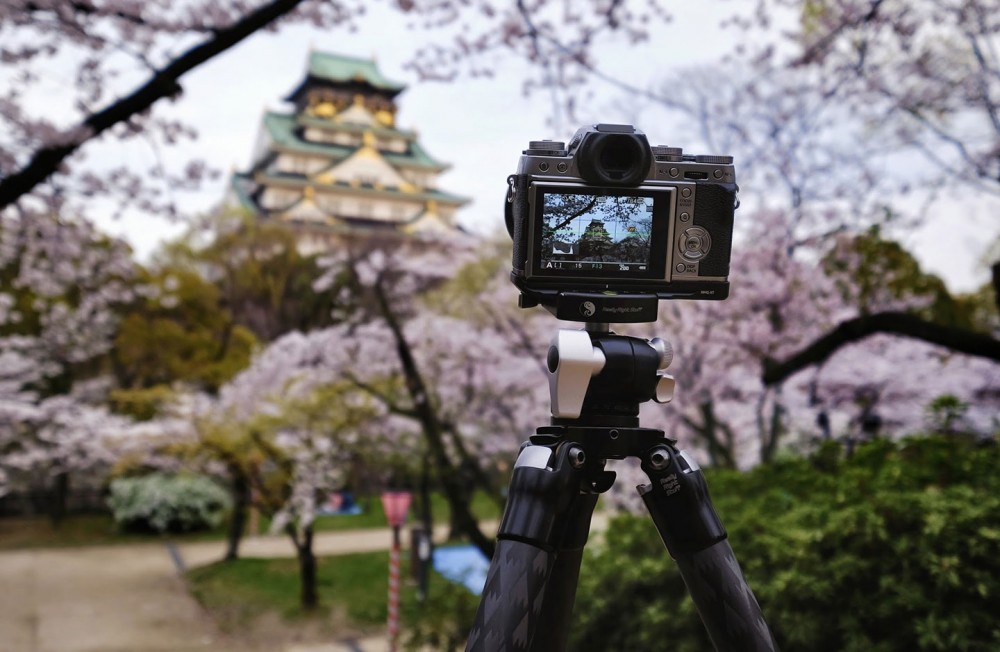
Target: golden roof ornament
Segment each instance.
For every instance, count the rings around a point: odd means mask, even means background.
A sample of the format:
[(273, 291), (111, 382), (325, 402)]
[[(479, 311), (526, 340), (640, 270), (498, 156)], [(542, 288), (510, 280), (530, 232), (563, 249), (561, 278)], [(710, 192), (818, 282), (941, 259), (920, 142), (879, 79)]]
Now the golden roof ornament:
[(333, 118), (337, 113), (336, 105), (329, 101), (321, 101), (312, 107), (312, 113), (318, 117), (325, 118)]

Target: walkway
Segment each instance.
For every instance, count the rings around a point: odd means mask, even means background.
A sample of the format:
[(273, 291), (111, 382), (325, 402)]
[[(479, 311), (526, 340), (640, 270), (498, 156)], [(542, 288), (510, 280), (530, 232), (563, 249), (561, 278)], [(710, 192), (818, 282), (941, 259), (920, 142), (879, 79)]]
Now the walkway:
[[(185, 543), (176, 547), (152, 544), (0, 552), (0, 652), (247, 652), (220, 633), (203, 610), (188, 593), (178, 567), (190, 568), (220, 560), (224, 553), (224, 542)], [(387, 549), (391, 540), (390, 529), (317, 534), (314, 543), (316, 554), (331, 555)], [(292, 644), (274, 652), (385, 652), (389, 648), (383, 636), (357, 641), (332, 642), (318, 645)], [(256, 537), (243, 541), (241, 555), (247, 557), (294, 557), (294, 549), (287, 537)], [(599, 512), (594, 519), (595, 530), (606, 527), (606, 517)], [(448, 533), (443, 528), (435, 531), (435, 540), (441, 541)], [(495, 531), (496, 523), (482, 525), (485, 532)]]
[[(0, 652), (243, 652), (219, 633), (203, 610), (188, 593), (178, 571), (178, 561), (187, 568), (220, 560), (225, 550), (224, 541), (183, 544), (173, 549), (161, 544), (123, 545), (82, 548), (48, 549), (0, 553)], [(324, 555), (387, 549), (392, 536), (389, 529), (317, 534), (315, 552)], [(283, 652), (382, 652), (389, 648), (382, 637), (359, 641), (316, 645), (292, 644)], [(240, 553), (247, 557), (285, 557), (294, 555), (294, 549), (286, 537), (259, 537), (245, 540)]]

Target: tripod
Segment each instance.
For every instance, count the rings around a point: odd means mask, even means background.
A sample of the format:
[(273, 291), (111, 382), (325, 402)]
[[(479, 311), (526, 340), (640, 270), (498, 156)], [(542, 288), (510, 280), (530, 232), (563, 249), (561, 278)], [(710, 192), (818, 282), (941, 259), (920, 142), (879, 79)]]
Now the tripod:
[(497, 533), (498, 541), (466, 652), (558, 652), (565, 651), (583, 551), (598, 495), (610, 489), (617, 474), (605, 470), (606, 459), (638, 458), (651, 483), (637, 488), (667, 549), (675, 562), (717, 651), (769, 651), (777, 649), (752, 592), (747, 585), (708, 494), (706, 483), (698, 464), (658, 430), (639, 427), (639, 404), (652, 399), (663, 404), (673, 398), (674, 380), (663, 371), (673, 359), (670, 345), (657, 337), (649, 341), (610, 333), (608, 324), (587, 324), (587, 330), (560, 330), (550, 346), (547, 361), (553, 417), (551, 425), (542, 427), (521, 447), (510, 482), (507, 505)]

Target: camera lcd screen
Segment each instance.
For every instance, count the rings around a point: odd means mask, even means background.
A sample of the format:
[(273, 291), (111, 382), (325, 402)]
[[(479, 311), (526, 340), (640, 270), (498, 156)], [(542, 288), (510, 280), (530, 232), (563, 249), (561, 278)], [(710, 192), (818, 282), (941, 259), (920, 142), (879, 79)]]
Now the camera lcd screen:
[(670, 190), (575, 189), (546, 189), (536, 195), (537, 237), (534, 275), (563, 277), (662, 278), (664, 273), (664, 250), (665, 232), (669, 214)]

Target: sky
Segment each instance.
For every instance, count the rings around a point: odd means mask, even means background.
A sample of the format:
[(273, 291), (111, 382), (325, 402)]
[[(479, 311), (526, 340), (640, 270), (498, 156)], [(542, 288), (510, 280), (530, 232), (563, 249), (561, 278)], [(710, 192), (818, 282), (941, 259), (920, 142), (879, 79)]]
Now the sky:
[[(158, 157), (179, 162), (191, 157), (206, 159), (223, 173), (219, 179), (206, 183), (198, 193), (177, 197), (186, 214), (207, 212), (223, 197), (230, 171), (247, 169), (264, 110), (288, 109), (280, 100), (301, 81), (310, 49), (375, 58), (384, 75), (409, 86), (399, 98), (398, 124), (401, 128), (418, 130), (423, 147), (434, 157), (453, 166), (439, 181), (439, 188), (474, 200), (458, 214), (459, 222), (474, 231), (488, 234), (501, 228), (506, 176), (513, 172), (519, 155), (531, 139), (567, 139), (578, 125), (553, 116), (551, 96), (543, 92), (524, 97), (521, 88), (528, 65), (512, 57), (497, 58), (493, 78), (465, 79), (458, 83), (422, 82), (405, 66), (416, 48), (434, 35), (407, 29), (408, 18), (376, 2), (356, 32), (318, 30), (304, 26), (285, 27), (276, 33), (257, 34), (183, 78), (184, 95), (167, 112), (193, 125), (200, 135), (196, 141), (154, 153), (147, 144), (92, 143), (86, 149), (87, 161), (124, 163), (142, 170), (152, 166)], [(734, 3), (667, 3), (676, 13), (672, 24), (657, 28), (658, 41), (637, 48), (616, 42), (604, 43), (595, 53), (601, 70), (643, 86), (671, 68), (718, 61), (719, 53), (730, 50), (732, 34), (716, 26), (731, 11)], [(951, 214), (930, 220), (921, 230), (900, 234), (906, 245), (917, 254), (926, 268), (943, 276), (953, 290), (969, 290), (988, 280), (986, 270), (977, 263), (985, 245), (1000, 234), (995, 203), (951, 200), (945, 205)], [(681, 146), (692, 153), (696, 135), (679, 132), (667, 133), (663, 124), (638, 124), (636, 108), (618, 99), (612, 88), (598, 85), (591, 101), (580, 111), (596, 122), (634, 123), (649, 135), (651, 143)], [(183, 228), (157, 217), (128, 215), (118, 220), (98, 219), (101, 227), (128, 240), (143, 260), (165, 239), (178, 234)]]

